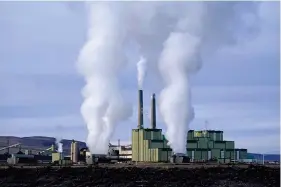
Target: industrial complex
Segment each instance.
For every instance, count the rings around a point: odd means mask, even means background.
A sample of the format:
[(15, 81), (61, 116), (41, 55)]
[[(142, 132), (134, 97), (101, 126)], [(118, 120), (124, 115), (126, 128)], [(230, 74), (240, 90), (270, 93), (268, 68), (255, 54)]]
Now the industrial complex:
[(120, 142), (116, 145), (109, 144), (108, 153), (104, 155), (91, 154), (87, 147), (80, 147), (77, 141), (73, 140), (70, 146), (70, 152), (60, 151), (59, 152), (58, 145), (54, 144), (40, 152), (34, 155), (34, 151), (26, 149), (23, 153), (21, 147), (18, 152), (10, 154), (9, 151), (12, 147), (20, 147), (20, 143), (15, 144), (0, 148), (0, 151), (9, 150), (0, 156), (0, 160), (1, 160), (9, 164), (13, 164), (27, 163), (31, 164), (46, 163), (58, 165), (83, 164), (94, 164), (98, 162), (114, 163), (119, 162), (127, 162), (138, 163), (142, 162), (147, 163), (189, 162), (191, 163), (206, 162), (227, 163), (240, 161), (241, 162), (247, 158), (247, 149), (239, 149), (235, 148), (235, 142), (226, 140), (223, 137), (223, 131), (207, 130), (199, 131), (189, 130), (187, 136), (185, 153), (174, 153), (170, 146), (161, 129), (157, 128), (156, 113), (156, 98), (155, 94), (152, 94), (151, 99), (151, 123), (149, 128), (144, 128), (143, 111), (143, 90), (138, 90), (138, 124), (136, 125), (137, 129), (132, 129), (132, 141), (131, 145), (124, 146), (120, 145)]
[[(168, 142), (165, 137), (162, 133), (162, 129), (156, 129), (156, 101), (155, 94), (152, 95), (151, 100), (151, 128), (144, 128), (143, 119), (143, 90), (139, 90), (138, 99), (139, 106), (138, 119), (138, 128), (132, 130), (132, 161), (141, 162), (168, 162), (171, 158), (173, 154), (172, 149), (168, 146)], [(228, 141), (223, 139), (223, 131), (219, 131), (209, 130), (199, 131), (189, 130), (187, 136), (186, 153), (182, 153), (189, 158), (191, 162), (201, 162), (215, 160), (221, 163), (228, 163), (234, 160), (239, 160), (247, 158), (247, 149), (235, 149), (235, 141)]]

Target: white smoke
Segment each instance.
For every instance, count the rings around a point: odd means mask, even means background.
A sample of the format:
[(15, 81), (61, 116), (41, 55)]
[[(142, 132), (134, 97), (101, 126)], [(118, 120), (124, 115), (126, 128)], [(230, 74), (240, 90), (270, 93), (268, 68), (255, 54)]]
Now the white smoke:
[(160, 112), (167, 127), (167, 131), (166, 135), (170, 145), (174, 152), (186, 153), (186, 142), (188, 126), (194, 117), (194, 112), (191, 100), (191, 94), (190, 75), (198, 71), (201, 66), (201, 56), (205, 50), (214, 52), (221, 46), (236, 43), (238, 38), (234, 35), (234, 31), (228, 29), (233, 29), (234, 22), (238, 20), (241, 28), (243, 28), (243, 20), (239, 20), (239, 19), (243, 14), (235, 12), (235, 8), (239, 7), (237, 3), (218, 3), (200, 2), (189, 6), (193, 8), (180, 16), (176, 25), (165, 42), (164, 43), (164, 47), (159, 60), (159, 69), (165, 84), (165, 86), (160, 96)]
[(193, 109), (191, 104), (190, 83), (188, 78), (189, 74), (199, 62), (197, 58), (198, 49), (200, 44), (200, 39), (191, 35), (188, 33), (184, 33), (176, 32), (171, 34), (167, 40), (164, 45), (164, 49), (159, 62), (160, 66), (160, 71), (162, 72), (166, 85), (160, 96), (160, 112), (162, 113), (163, 119), (167, 127), (167, 138), (174, 152), (181, 153), (185, 153), (187, 148), (185, 148), (187, 133), (187, 124), (189, 124), (193, 118)]
[[(175, 152), (185, 152), (186, 140), (188, 126), (194, 117), (194, 113), (191, 100), (191, 90), (190, 75), (197, 72), (201, 67), (203, 57), (213, 53), (221, 47), (235, 44), (240, 41), (242, 36), (248, 32), (248, 27), (244, 25), (243, 15), (247, 14), (247, 17), (255, 17), (256, 11), (255, 3), (249, 2), (126, 2), (89, 3), (89, 24), (87, 41), (79, 56), (78, 65), (81, 74), (85, 77), (86, 85), (83, 90), (84, 102), (81, 107), (81, 111), (89, 131), (87, 143), (92, 153), (105, 153), (111, 136), (117, 123), (128, 118), (131, 114), (131, 108), (126, 105), (120, 90), (118, 76), (126, 64), (126, 57), (123, 50), (125, 41), (129, 38), (133, 38), (140, 46), (140, 53), (146, 58), (140, 64), (146, 65), (138, 67), (138, 77), (139, 87), (142, 87), (146, 67), (148, 71), (153, 69), (153, 75), (161, 75), (163, 80), (164, 88), (160, 96), (160, 112), (167, 128), (167, 137), (171, 146)], [(163, 82), (156, 80), (154, 86), (160, 86)]]
[(78, 61), (78, 66), (80, 73), (84, 76), (86, 83), (82, 93), (84, 97), (84, 101), (81, 108), (81, 112), (88, 129), (87, 145), (92, 153), (102, 154), (107, 153), (110, 138), (117, 123), (128, 118), (131, 114), (131, 108), (126, 104), (121, 92), (119, 85), (118, 76), (126, 64), (126, 57), (123, 50), (124, 46), (123, 45), (126, 33), (125, 27), (122, 26), (122, 12), (117, 10), (118, 4), (102, 2), (90, 2), (87, 5), (89, 9), (89, 15), (88, 36), (87, 41), (81, 51)]
[(56, 138), (56, 143), (58, 150), (59, 153), (62, 153), (63, 151), (63, 147), (62, 138)]
[(62, 143), (58, 143), (58, 152), (61, 153), (63, 152), (63, 144)]
[(146, 59), (142, 56), (141, 55), (140, 59), (137, 64), (138, 76), (138, 85), (140, 89), (143, 87), (143, 83), (146, 73)]

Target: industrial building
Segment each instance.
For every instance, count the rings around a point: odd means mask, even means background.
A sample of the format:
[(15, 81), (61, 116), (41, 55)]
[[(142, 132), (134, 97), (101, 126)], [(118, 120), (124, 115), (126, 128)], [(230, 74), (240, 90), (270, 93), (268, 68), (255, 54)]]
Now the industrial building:
[(167, 162), (172, 154), (172, 149), (167, 145), (167, 141), (162, 133), (162, 129), (156, 129), (156, 107), (155, 94), (152, 95), (151, 100), (151, 128), (144, 128), (143, 121), (143, 91), (139, 89), (139, 97), (138, 95), (139, 100), (138, 105), (139, 103), (138, 120), (138, 128), (132, 130), (132, 161), (141, 162)]
[(228, 141), (223, 139), (223, 131), (217, 131), (211, 130), (199, 131), (189, 130), (187, 138), (187, 154), (191, 159), (191, 161), (204, 161), (215, 159), (219, 161), (219, 162), (226, 163), (231, 161), (232, 160), (237, 160), (246, 159), (247, 157), (247, 149), (235, 149), (235, 142), (233, 141)]
[(126, 158), (131, 159), (132, 157), (132, 148), (131, 144), (127, 145), (122, 145), (120, 144), (120, 140), (118, 140), (118, 145), (114, 145), (110, 143), (109, 144), (109, 152), (111, 148), (112, 149), (115, 150), (119, 152), (119, 157), (122, 158)]
[(72, 140), (71, 145), (71, 149), (70, 156), (64, 156), (62, 152), (56, 151), (52, 153), (52, 163), (57, 163), (61, 165), (71, 164), (74, 163), (78, 163), (79, 159), (79, 155), (80, 155), (79, 149), (78, 142), (74, 140)]
[[(132, 130), (132, 161), (139, 162), (168, 162), (171, 158), (173, 153), (171, 148), (167, 145), (168, 141), (164, 138), (166, 137), (162, 134), (162, 129), (156, 129), (156, 113), (155, 94), (152, 95), (151, 104), (151, 128), (144, 128), (143, 119), (143, 91), (139, 89), (138, 96), (138, 128)], [(187, 149), (185, 154), (189, 157), (191, 162), (201, 162), (214, 160), (223, 163), (227, 163), (236, 160), (247, 159), (247, 149), (235, 149), (235, 141), (227, 141), (223, 139), (223, 131), (217, 131), (211, 130), (199, 131), (189, 130), (187, 137)]]
[[(8, 140), (7, 145), (0, 149), (0, 151), (6, 151), (0, 158), (0, 162), (6, 160), (10, 164), (31, 163), (29, 164), (50, 163), (63, 165), (74, 164), (79, 164), (83, 163), (92, 164), (99, 162), (109, 163), (135, 161), (136, 162), (168, 162), (170, 161), (174, 163), (186, 161), (189, 162), (200, 162), (213, 161), (221, 163), (228, 163), (234, 161), (241, 161), (247, 159), (247, 149), (235, 149), (235, 141), (224, 140), (223, 131), (206, 130), (202, 131), (189, 130), (187, 133), (186, 148), (186, 153), (177, 154), (173, 153), (171, 148), (168, 144), (168, 141), (163, 134), (162, 129), (157, 128), (156, 121), (156, 99), (155, 94), (152, 95), (151, 100), (151, 121), (150, 128), (144, 128), (143, 111), (143, 90), (138, 90), (138, 126), (136, 129), (132, 129), (132, 145), (128, 146), (121, 146), (118, 140), (118, 146), (116, 146), (109, 144), (108, 153), (102, 155), (92, 154), (84, 145), (82, 149), (79, 149), (79, 142), (72, 140), (70, 147), (70, 152), (69, 156), (65, 156), (65, 151), (59, 152), (54, 144), (47, 148), (36, 148), (37, 154), (32, 154), (32, 148), (24, 149), (25, 154), (21, 152), (22, 147), (21, 143), (12, 142), (12, 146)], [(10, 149), (17, 149), (19, 152), (10, 154)]]
[(118, 147), (119, 155), (120, 158), (125, 158), (132, 159), (132, 146), (130, 145), (126, 145), (128, 146), (120, 146)]

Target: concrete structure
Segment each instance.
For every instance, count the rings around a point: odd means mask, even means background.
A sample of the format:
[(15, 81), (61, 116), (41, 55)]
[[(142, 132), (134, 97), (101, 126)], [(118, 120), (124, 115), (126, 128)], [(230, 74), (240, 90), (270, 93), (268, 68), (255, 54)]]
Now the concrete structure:
[(86, 152), (86, 163), (90, 165), (90, 164), (94, 164), (95, 160), (92, 154), (90, 153), (92, 152)]
[(235, 142), (233, 141), (227, 141), (223, 139), (223, 131), (216, 131), (212, 130), (200, 131), (189, 130), (187, 138), (187, 154), (191, 159), (191, 161), (198, 161), (216, 159), (220, 162), (224, 163), (229, 162), (232, 160), (236, 160), (245, 159), (247, 158), (247, 150), (245, 149), (235, 149)]
[(162, 134), (162, 130), (160, 129), (133, 129), (132, 136), (132, 161), (145, 162), (168, 162), (172, 153), (172, 149), (167, 145), (167, 141)]
[(152, 95), (151, 118), (151, 128), (143, 128), (143, 97), (142, 99), (143, 91), (139, 89), (139, 110), (138, 129), (133, 129), (132, 132), (132, 161), (141, 162), (168, 162), (172, 154), (172, 152), (171, 148), (167, 145), (167, 141), (162, 133), (162, 129), (157, 129), (156, 126), (156, 113), (155, 98), (155, 94)]
[(139, 99), (138, 106), (138, 129), (143, 129), (143, 92), (144, 91), (140, 90), (138, 92), (138, 101)]
[(79, 154), (79, 150), (78, 143), (77, 142), (73, 140), (71, 144), (71, 160), (73, 163), (77, 163), (78, 161)]
[(111, 149), (118, 151), (119, 157), (120, 158), (126, 158), (131, 159), (132, 157), (132, 148), (131, 144), (127, 145), (122, 145), (120, 144), (120, 140), (118, 140), (118, 145), (114, 145), (110, 143), (109, 147), (109, 151)]
[(156, 105), (155, 94), (152, 95), (151, 104), (151, 129), (156, 129)]
[(130, 158), (131, 160), (132, 156), (132, 146), (130, 145), (128, 146), (120, 146), (118, 147), (119, 155), (120, 158)]
[(53, 152), (52, 155), (52, 161), (53, 163), (57, 161), (63, 160), (63, 156), (62, 153), (57, 152)]

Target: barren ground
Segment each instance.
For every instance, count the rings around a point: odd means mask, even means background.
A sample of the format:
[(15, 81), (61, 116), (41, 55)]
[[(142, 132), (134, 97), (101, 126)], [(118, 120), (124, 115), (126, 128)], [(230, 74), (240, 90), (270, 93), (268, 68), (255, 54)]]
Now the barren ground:
[(62, 187), (84, 187), (98, 186), (102, 187), (111, 186), (133, 186), (153, 186), (166, 187), (164, 186), (181, 187), (187, 186), (189, 187), (196, 186), (217, 187), (221, 186), (232, 187), (240, 186), (255, 187), (264, 187), (268, 186), (275, 187), (280, 186), (280, 168), (258, 167), (254, 166), (248, 167), (207, 167), (203, 168), (179, 167), (170, 167), (172, 168), (158, 167), (88, 167), (72, 168), (68, 167), (60, 168), (53, 168), (49, 167), (43, 168), (16, 168), (0, 169), (0, 187), (13, 187), (32, 186), (40, 187), (44, 186), (49, 187), (53, 186)]

